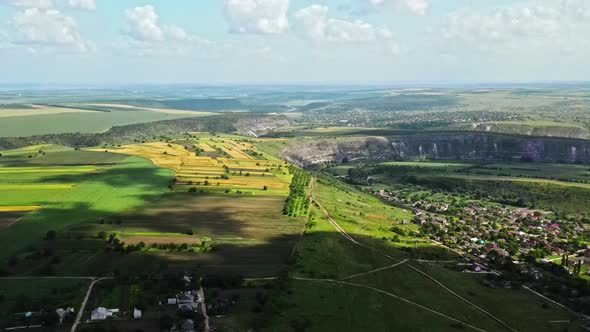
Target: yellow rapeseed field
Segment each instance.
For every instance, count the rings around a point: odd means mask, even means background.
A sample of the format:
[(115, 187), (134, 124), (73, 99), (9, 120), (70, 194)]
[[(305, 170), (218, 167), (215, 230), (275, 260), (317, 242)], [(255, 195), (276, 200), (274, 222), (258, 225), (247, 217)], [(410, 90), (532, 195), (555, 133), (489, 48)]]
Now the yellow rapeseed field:
[(40, 208), (40, 206), (0, 206), (0, 212), (27, 212), (34, 211)]
[[(249, 143), (238, 142), (228, 139), (211, 139), (206, 142), (199, 142), (195, 144), (209, 154), (215, 154), (217, 147), (232, 157), (199, 156), (180, 145), (171, 143), (158, 142), (128, 145), (116, 148), (108, 148), (109, 152), (133, 155), (150, 159), (157, 166), (171, 169), (176, 172), (176, 188), (194, 187), (224, 190), (255, 190), (274, 191), (278, 194), (285, 194), (289, 190), (288, 169), (282, 165), (281, 161), (272, 160), (254, 159), (243, 151), (256, 149)], [(105, 149), (93, 149), (102, 152)]]

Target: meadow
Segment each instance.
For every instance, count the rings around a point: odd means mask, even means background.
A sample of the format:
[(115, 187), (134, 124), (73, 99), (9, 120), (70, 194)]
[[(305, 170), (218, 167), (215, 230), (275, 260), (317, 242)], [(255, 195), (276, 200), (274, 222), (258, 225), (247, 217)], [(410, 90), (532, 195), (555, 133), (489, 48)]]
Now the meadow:
[(142, 123), (191, 117), (209, 116), (211, 113), (201, 112), (174, 112), (174, 110), (115, 108), (117, 109), (103, 111), (83, 108), (51, 106), (40, 106), (30, 109), (16, 109), (6, 110), (0, 109), (0, 137), (13, 137), (68, 133), (97, 133), (104, 132), (115, 126), (121, 126)]
[[(48, 231), (59, 231), (70, 226), (94, 221), (102, 216), (120, 212), (140, 205), (164, 193), (172, 176), (172, 171), (156, 168), (149, 160), (115, 154), (81, 151), (67, 148), (51, 146), (36, 146), (29, 148), (3, 152), (0, 162), (0, 205), (2, 209), (14, 214), (13, 218), (6, 220), (11, 225), (0, 232), (0, 240), (5, 243), (4, 249), (0, 254), (0, 261), (5, 261), (26, 247), (33, 245), (44, 237)], [(17, 237), (18, 241), (9, 241)]]
[[(388, 205), (371, 196), (363, 194), (350, 187), (339, 184), (335, 186), (326, 178), (314, 186), (315, 198), (348, 234), (364, 245), (355, 245), (338, 233), (316, 206), (312, 207), (313, 222), (297, 247), (296, 260), (288, 276), (274, 292), (274, 296), (265, 314), (273, 318), (260, 322), (265, 330), (299, 330), (320, 331), (336, 329), (349, 330), (390, 330), (435, 331), (474, 330), (468, 325), (488, 331), (509, 331), (508, 325), (516, 330), (551, 331), (568, 328), (572, 331), (578, 329), (576, 323), (569, 323), (570, 315), (564, 310), (521, 289), (493, 289), (482, 285), (486, 277), (458, 272), (448, 263), (427, 263), (418, 259), (458, 259), (451, 253), (446, 253), (410, 235), (400, 243), (392, 242), (386, 234), (396, 221), (408, 217), (408, 212)], [(358, 274), (402, 262), (397, 266), (362, 275)], [(449, 289), (443, 288), (430, 278), (435, 279)], [(385, 218), (370, 216), (369, 213), (379, 214)], [(402, 226), (410, 232), (414, 226)], [(385, 257), (380, 252), (386, 252), (392, 259)], [(557, 324), (550, 321), (567, 321)], [(486, 311), (478, 310), (474, 305)]]
[[(289, 218), (282, 215), (283, 198), (275, 196), (254, 197), (235, 194), (205, 194), (173, 193), (142, 207), (97, 222), (72, 227), (54, 241), (45, 245), (64, 252), (65, 257), (70, 256), (69, 249), (74, 238), (79, 245), (80, 251), (71, 257), (79, 256), (76, 266), (68, 267), (70, 259), (64, 259), (63, 268), (57, 265), (57, 270), (63, 273), (79, 274), (85, 271), (102, 274), (118, 269), (121, 273), (138, 274), (152, 274), (162, 271), (164, 265), (166, 271), (191, 271), (204, 274), (216, 274), (233, 273), (246, 276), (259, 276), (277, 273), (285, 263), (303, 227), (303, 219)], [(112, 247), (105, 239), (100, 240), (97, 235), (101, 232), (112, 234), (125, 245), (146, 244), (140, 250), (126, 253), (121, 251), (105, 251), (104, 247)], [(199, 252), (198, 244), (206, 238), (211, 240), (211, 250)], [(174, 249), (163, 249), (158, 245), (175, 243)]]

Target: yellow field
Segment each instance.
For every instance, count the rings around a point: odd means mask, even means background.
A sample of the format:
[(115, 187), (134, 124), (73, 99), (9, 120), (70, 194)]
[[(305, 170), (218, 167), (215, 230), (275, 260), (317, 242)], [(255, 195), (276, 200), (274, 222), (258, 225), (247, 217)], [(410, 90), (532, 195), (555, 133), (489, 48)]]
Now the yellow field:
[(0, 190), (28, 190), (35, 189), (33, 190), (54, 189), (70, 189), (75, 186), (72, 184), (40, 184), (34, 183), (36, 184), (0, 184)]
[(209, 144), (203, 143), (199, 143), (201, 144), (198, 144), (200, 148), (202, 148), (204, 151), (209, 152), (215, 152), (215, 148), (214, 150)]
[(34, 211), (42, 207), (38, 206), (0, 206), (0, 212), (27, 212)]
[(32, 108), (16, 109), (4, 109), (0, 110), (0, 118), (3, 117), (27, 116), (57, 114), (64, 113), (88, 113), (93, 111), (75, 109), (73, 108), (65, 108), (55, 107), (36, 105), (31, 105)]
[[(141, 144), (128, 145), (117, 148), (110, 148), (109, 152), (128, 154), (148, 158), (157, 166), (171, 169), (176, 172), (176, 188), (180, 190), (187, 190), (192, 187), (210, 190), (241, 190), (267, 192), (271, 194), (284, 195), (288, 194), (289, 187), (291, 178), (288, 173), (288, 169), (279, 161), (254, 159), (243, 151), (256, 149), (250, 144), (227, 139), (208, 139), (194, 143), (206, 152), (216, 153), (217, 147), (232, 157), (230, 158), (199, 156), (178, 144), (158, 142)], [(105, 149), (94, 149), (102, 152)]]
[(97, 104), (89, 104), (89, 106), (108, 107), (120, 108), (141, 110), (169, 114), (182, 114), (196, 116), (208, 116), (219, 115), (219, 113), (210, 112), (202, 111), (180, 110), (176, 109), (166, 109), (160, 108), (144, 107), (134, 106), (123, 104), (116, 104), (101, 103)]

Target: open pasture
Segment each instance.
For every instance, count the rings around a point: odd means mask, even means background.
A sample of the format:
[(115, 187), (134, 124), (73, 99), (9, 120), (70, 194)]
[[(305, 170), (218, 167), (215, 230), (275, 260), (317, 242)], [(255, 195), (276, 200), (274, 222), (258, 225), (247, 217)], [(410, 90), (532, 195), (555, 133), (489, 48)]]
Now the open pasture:
[[(439, 260), (458, 259), (454, 254), (433, 246), (424, 239), (408, 236), (397, 242), (391, 241), (391, 226), (396, 225), (395, 220), (411, 217), (409, 212), (389, 205), (373, 197), (330, 179), (322, 178), (314, 185), (315, 198), (340, 226), (362, 245), (354, 245), (339, 233), (328, 221), (320, 208), (312, 205), (312, 221), (295, 254), (297, 259), (291, 270), (292, 279), (286, 282), (282, 291), (272, 298), (272, 311), (268, 331), (285, 330), (304, 325), (311, 331), (337, 330), (412, 331), (475, 331), (466, 324), (487, 331), (533, 331), (578, 330), (579, 322), (572, 321), (573, 316), (563, 309), (522, 289), (491, 288), (484, 285), (485, 277), (459, 272), (452, 264), (443, 266), (438, 263), (425, 263), (418, 259)], [(411, 232), (416, 230), (414, 225), (400, 226)], [(389, 259), (379, 252), (387, 253)]]
[(43, 112), (38, 109), (11, 110), (9, 116), (1, 117), (2, 112), (0, 109), (0, 137), (16, 137), (68, 133), (98, 133), (107, 131), (112, 127), (191, 117), (196, 117), (208, 115), (197, 112), (186, 113), (170, 112), (163, 112), (159, 110), (135, 110), (119, 108), (107, 111), (95, 111), (89, 108), (80, 109), (70, 107), (52, 108), (45, 110), (43, 114), (30, 114)]
[[(0, 254), (0, 262), (16, 254), (25, 247), (35, 244), (50, 230), (59, 231), (70, 226), (93, 221), (102, 216), (120, 212), (126, 209), (140, 205), (164, 192), (173, 174), (169, 170), (156, 168), (149, 160), (112, 153), (83, 151), (53, 146), (35, 146), (18, 150), (4, 151), (0, 163), (0, 239), (5, 244), (4, 249)], [(17, 237), (20, 241), (11, 241)], [(36, 153), (30, 158), (31, 153)]]
[(86, 110), (71, 108), (56, 107), (40, 105), (27, 105), (20, 108), (12, 108), (8, 109), (4, 108), (0, 108), (0, 118), (26, 116), (46, 115), (66, 113), (84, 113), (93, 112), (90, 110)]
[[(235, 194), (203, 194), (171, 193), (146, 205), (118, 214), (81, 224), (73, 225), (58, 232), (55, 240), (38, 242), (34, 250), (38, 252), (52, 251), (52, 256), (35, 257), (23, 255), (20, 262), (12, 268), (21, 275), (44, 273), (43, 268), (56, 256), (61, 258), (52, 265), (52, 272), (58, 275), (102, 275), (118, 271), (122, 273), (159, 273), (164, 269), (168, 271), (194, 271), (206, 274), (223, 273), (237, 273), (247, 276), (272, 276), (282, 269), (303, 228), (304, 218), (289, 218), (282, 215), (284, 197), (274, 196), (261, 196), (257, 197)], [(136, 245), (142, 242), (146, 245), (140, 250), (128, 253), (106, 249), (109, 245), (106, 240), (98, 237), (101, 232), (105, 234), (116, 234), (117, 239), (126, 245)], [(198, 245), (205, 237), (211, 239), (213, 250), (199, 253)], [(167, 245), (172, 243), (178, 246), (186, 244), (185, 249), (174, 250), (157, 248), (158, 244)], [(36, 263), (31, 265), (31, 258)]]
[(250, 143), (240, 142), (226, 138), (202, 138), (194, 142), (194, 145), (206, 151), (211, 149), (215, 152), (208, 152), (209, 156), (205, 156), (192, 152), (186, 141), (182, 141), (185, 146), (177, 144), (160, 142), (130, 145), (108, 149), (112, 152), (134, 155), (148, 158), (157, 166), (171, 169), (176, 172), (175, 191), (187, 191), (193, 188), (200, 191), (213, 192), (238, 191), (251, 194), (288, 196), (291, 177), (288, 169), (282, 161), (263, 159), (255, 159), (244, 151), (250, 151), (258, 153)]

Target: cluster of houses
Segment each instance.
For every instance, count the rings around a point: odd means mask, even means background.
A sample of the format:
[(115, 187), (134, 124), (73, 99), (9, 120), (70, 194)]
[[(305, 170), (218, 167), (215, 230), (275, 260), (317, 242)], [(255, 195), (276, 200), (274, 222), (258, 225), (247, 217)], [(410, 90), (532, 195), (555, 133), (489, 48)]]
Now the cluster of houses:
[[(98, 307), (91, 312), (91, 318), (90, 316), (91, 321), (99, 321), (109, 319), (113, 319), (118, 318), (120, 313), (120, 309), (108, 309), (104, 307)], [(135, 308), (133, 310), (133, 319), (140, 319), (142, 316), (142, 310)]]
[[(551, 255), (562, 255), (568, 252), (574, 253), (568, 244), (568, 240), (576, 238), (585, 231), (582, 225), (572, 222), (568, 222), (551, 220), (548, 214), (540, 211), (527, 209), (514, 209), (499, 207), (483, 207), (471, 202), (463, 206), (455, 206), (445, 203), (434, 203), (421, 200), (413, 201), (399, 197), (394, 193), (384, 190), (380, 190), (374, 194), (382, 198), (413, 209), (414, 218), (413, 222), (421, 226), (421, 229), (435, 240), (441, 242), (450, 247), (479, 257), (484, 259), (492, 253), (505, 257), (521, 255), (526, 255), (532, 252), (540, 258), (544, 258)], [(590, 264), (590, 253), (587, 249), (586, 253), (579, 253), (573, 260), (582, 260), (582, 264)]]
[[(201, 314), (201, 305), (204, 300), (199, 292), (195, 290), (178, 293), (175, 297), (167, 298), (167, 305), (175, 305), (178, 309), (182, 316), (191, 317), (190, 313), (197, 313)], [(186, 332), (193, 332), (197, 331), (196, 325), (194, 320), (186, 318), (182, 321), (179, 327), (179, 331)]]
[(179, 310), (187, 310), (196, 311), (199, 309), (199, 305), (202, 303), (202, 299), (198, 291), (192, 290), (193, 291), (182, 292), (171, 298), (168, 297), (167, 304), (172, 305), (177, 305)]

